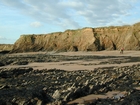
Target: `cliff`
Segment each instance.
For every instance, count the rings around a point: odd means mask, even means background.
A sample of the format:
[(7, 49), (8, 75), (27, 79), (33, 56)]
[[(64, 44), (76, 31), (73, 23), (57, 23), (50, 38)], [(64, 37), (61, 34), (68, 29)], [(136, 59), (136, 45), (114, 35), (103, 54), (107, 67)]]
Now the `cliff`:
[(0, 53), (7, 52), (11, 51), (13, 48), (13, 44), (0, 44)]
[(122, 47), (126, 50), (140, 50), (140, 23), (137, 23), (131, 26), (112, 26), (108, 27), (92, 28), (86, 28), (74, 30), (67, 30), (64, 32), (59, 32), (47, 34), (34, 35), (21, 35), (19, 39), (15, 42), (13, 48), (11, 52), (22, 52), (41, 51), (91, 51), (110, 50), (118, 50)]

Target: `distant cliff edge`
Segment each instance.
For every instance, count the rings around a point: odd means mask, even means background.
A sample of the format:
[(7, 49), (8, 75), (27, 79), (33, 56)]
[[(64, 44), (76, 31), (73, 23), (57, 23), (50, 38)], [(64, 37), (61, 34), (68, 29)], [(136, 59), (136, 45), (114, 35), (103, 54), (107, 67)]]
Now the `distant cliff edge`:
[(110, 50), (118, 50), (122, 47), (126, 50), (140, 50), (140, 23), (137, 23), (131, 26), (112, 26), (108, 27), (92, 28), (86, 28), (74, 30), (67, 30), (64, 32), (59, 32), (47, 34), (34, 35), (21, 35), (19, 39), (14, 43), (13, 48), (11, 52), (17, 53), (18, 52), (27, 52), (46, 51), (90, 51)]
[(13, 48), (13, 44), (0, 44), (0, 53), (6, 53), (10, 52)]

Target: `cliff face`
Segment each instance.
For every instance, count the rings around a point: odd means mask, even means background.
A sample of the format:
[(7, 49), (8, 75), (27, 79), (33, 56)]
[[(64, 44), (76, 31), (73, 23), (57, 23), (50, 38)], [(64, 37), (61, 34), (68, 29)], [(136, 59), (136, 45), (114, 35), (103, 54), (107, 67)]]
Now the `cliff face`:
[(140, 23), (138, 23), (131, 26), (126, 26), (118, 27), (120, 26), (115, 27), (111, 26), (113, 27), (94, 28), (86, 28), (75, 30), (67, 30), (64, 32), (60, 32), (48, 34), (36, 35), (21, 35), (20, 37), (15, 43), (13, 47), (12, 52), (21, 52), (40, 51), (90, 51), (109, 50), (117, 50), (121, 48), (122, 47), (126, 50), (140, 50)]
[(11, 44), (0, 44), (0, 52), (5, 51), (11, 51), (13, 49), (13, 45)]

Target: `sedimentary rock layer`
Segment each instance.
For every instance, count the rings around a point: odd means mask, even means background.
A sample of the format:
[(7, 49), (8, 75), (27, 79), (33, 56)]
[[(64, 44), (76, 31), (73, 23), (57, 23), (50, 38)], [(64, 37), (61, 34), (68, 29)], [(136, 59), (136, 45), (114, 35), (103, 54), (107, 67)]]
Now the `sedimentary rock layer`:
[(0, 44), (0, 53), (5, 53), (11, 51), (13, 48), (13, 44)]
[(126, 50), (140, 50), (140, 23), (137, 23), (131, 26), (115, 26), (96, 28), (86, 28), (74, 30), (67, 30), (64, 32), (59, 32), (47, 34), (33, 35), (35, 34), (29, 35), (21, 35), (19, 39), (16, 41), (12, 50), (12, 52), (21, 52), (40, 51), (91, 51), (110, 50), (118, 50), (122, 47)]

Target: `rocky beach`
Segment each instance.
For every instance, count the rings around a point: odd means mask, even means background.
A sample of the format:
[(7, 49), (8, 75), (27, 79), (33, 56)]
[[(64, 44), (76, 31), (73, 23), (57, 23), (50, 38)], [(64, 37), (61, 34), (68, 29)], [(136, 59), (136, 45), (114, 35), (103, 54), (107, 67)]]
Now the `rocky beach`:
[(125, 51), (124, 54), (119, 54), (119, 51), (98, 51), (96, 52), (45, 52), (20, 53), (6, 54), (1, 54), (0, 57), (0, 105), (114, 105), (140, 105), (140, 51)]
[[(87, 27), (80, 29), (71, 30), (69, 29), (62, 32), (58, 32), (43, 34), (24, 34), (19, 37), (14, 44), (0, 44), (0, 105), (140, 105), (140, 22), (139, 22), (132, 25), (118, 26), (99, 27), (95, 28)], [(124, 53), (120, 53), (120, 49), (124, 49)]]
[(0, 0), (0, 75), (0, 105), (140, 105), (140, 17), (140, 0), (105, 0), (107, 1), (99, 0), (39, 0), (41, 1), (33, 0)]

